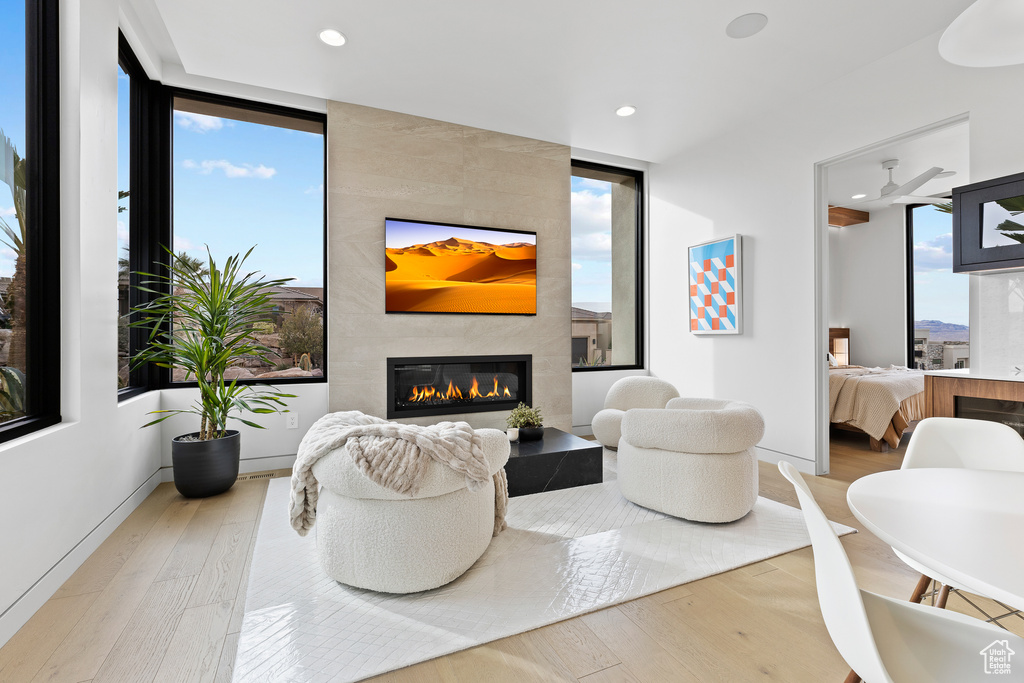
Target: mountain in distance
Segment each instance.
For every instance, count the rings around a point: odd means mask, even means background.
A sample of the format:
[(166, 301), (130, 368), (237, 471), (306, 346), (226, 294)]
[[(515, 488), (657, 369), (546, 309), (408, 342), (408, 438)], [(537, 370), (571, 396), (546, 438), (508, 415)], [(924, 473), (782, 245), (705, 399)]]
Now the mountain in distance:
[(916, 320), (914, 324), (915, 329), (928, 329), (930, 332), (929, 338), (930, 342), (957, 341), (969, 342), (969, 326), (944, 322), (936, 320)]

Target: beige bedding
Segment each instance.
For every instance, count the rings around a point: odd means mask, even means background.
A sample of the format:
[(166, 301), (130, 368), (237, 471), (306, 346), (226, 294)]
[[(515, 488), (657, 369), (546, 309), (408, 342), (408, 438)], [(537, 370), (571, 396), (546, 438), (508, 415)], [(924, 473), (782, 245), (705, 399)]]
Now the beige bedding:
[(894, 367), (889, 369), (856, 367), (830, 369), (829, 377), (830, 409), (830, 422), (854, 426), (878, 441), (885, 440), (893, 447), (898, 446), (900, 436), (909, 422), (923, 417), (924, 373), (920, 371)]

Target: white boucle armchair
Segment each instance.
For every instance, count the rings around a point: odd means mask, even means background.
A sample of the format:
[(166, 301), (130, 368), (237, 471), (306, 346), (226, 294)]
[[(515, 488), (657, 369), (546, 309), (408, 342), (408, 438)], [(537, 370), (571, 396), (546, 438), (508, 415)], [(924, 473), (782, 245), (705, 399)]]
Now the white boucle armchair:
[(631, 409), (624, 415), (618, 453), (618, 480), (622, 496), (636, 504), (688, 520), (719, 523), (733, 521), (744, 516), (752, 509), (758, 494), (758, 468), (755, 447), (764, 434), (764, 423), (761, 414), (751, 405), (737, 401), (696, 398), (677, 398), (668, 402), (665, 409)]
[(679, 397), (679, 393), (675, 386), (664, 380), (649, 376), (634, 376), (620, 379), (613, 384), (606, 397), (603, 410), (599, 411), (592, 420), (592, 430), (597, 441), (607, 448), (617, 449), (621, 435), (621, 424), (625, 412), (630, 409), (664, 409), (669, 400)]
[[(433, 462), (414, 496), (408, 496), (378, 485), (360, 471), (344, 445), (318, 460), (311, 469), (321, 485), (316, 514), (317, 551), (323, 568), (330, 577), (346, 585), (391, 593), (411, 593), (439, 587), (461, 576), (486, 550), (494, 533), (495, 501), (494, 481), (490, 481), (477, 492), (467, 488), (466, 477), (441, 463)], [(506, 464), (510, 452), (510, 444), (504, 432), (494, 429), (479, 429), (488, 469), (492, 475)]]

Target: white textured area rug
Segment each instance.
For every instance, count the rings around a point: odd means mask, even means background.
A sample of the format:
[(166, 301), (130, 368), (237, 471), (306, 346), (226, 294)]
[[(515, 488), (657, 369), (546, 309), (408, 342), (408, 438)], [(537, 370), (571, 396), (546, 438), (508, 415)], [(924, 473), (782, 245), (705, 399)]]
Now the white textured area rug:
[[(288, 479), (271, 480), (253, 557), (244, 616), (234, 670), (235, 682), (355, 681), (542, 626), (805, 547), (810, 542), (799, 510), (760, 497), (752, 512), (737, 522), (721, 525), (687, 522), (636, 506), (622, 499), (615, 481), (510, 499), (507, 530), (494, 539), (486, 553), (467, 573), (447, 586), (417, 594), (396, 595), (351, 588), (329, 579), (318, 565), (314, 534), (300, 538), (287, 523)], [(836, 524), (839, 533), (853, 532), (851, 528)]]

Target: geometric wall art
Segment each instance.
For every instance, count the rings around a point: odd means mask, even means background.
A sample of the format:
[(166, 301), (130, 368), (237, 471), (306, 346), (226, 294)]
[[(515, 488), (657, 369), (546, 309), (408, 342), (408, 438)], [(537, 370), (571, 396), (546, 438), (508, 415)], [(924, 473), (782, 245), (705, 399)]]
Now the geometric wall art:
[(740, 334), (742, 321), (741, 308), (741, 235), (737, 234), (730, 237), (711, 241), (692, 246), (688, 250), (690, 332), (694, 334)]

